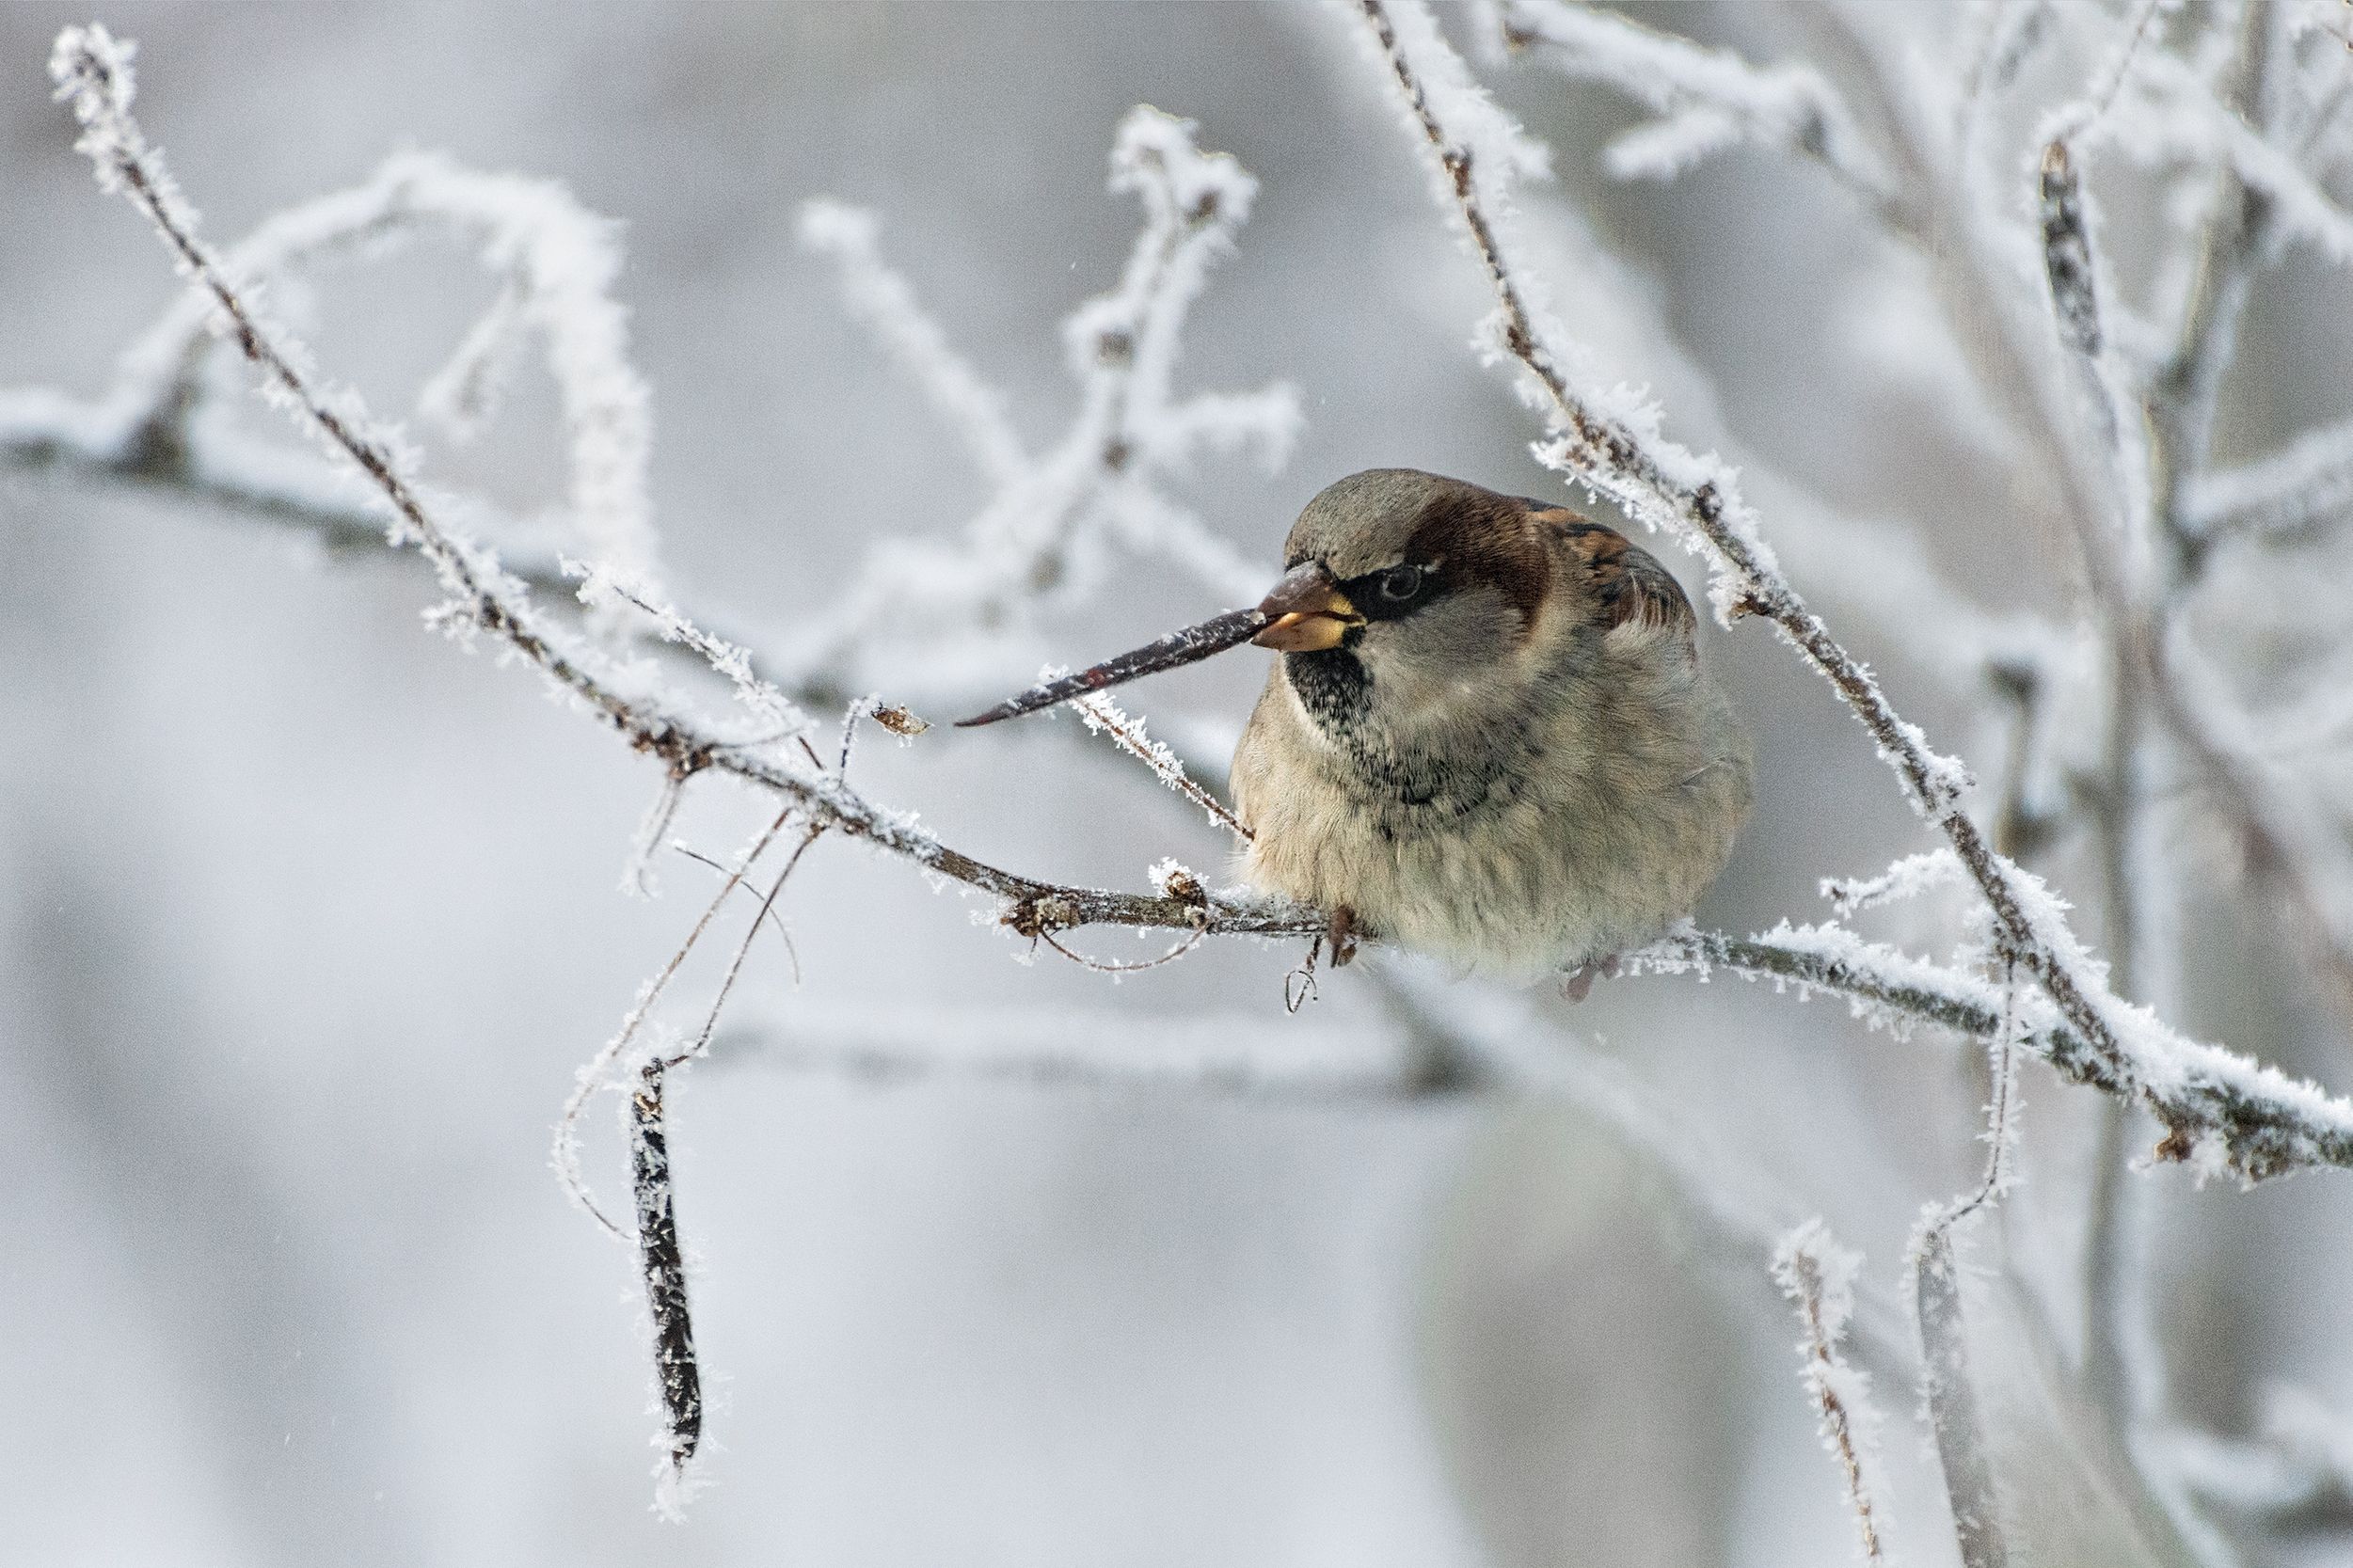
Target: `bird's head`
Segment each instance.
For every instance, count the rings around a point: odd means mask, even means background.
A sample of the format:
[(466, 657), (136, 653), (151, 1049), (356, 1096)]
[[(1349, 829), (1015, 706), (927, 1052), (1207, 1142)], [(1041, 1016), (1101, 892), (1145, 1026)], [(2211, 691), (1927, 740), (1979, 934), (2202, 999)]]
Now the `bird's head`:
[(1602, 632), (1631, 621), (1689, 631), (1691, 612), (1672, 577), (1614, 531), (1558, 508), (1416, 470), (1375, 468), (1336, 482), (1310, 500), (1285, 541), (1285, 574), (1256, 608), (1230, 612), (1073, 675), (1048, 681), (962, 724), (988, 723), (1214, 655), (1247, 641), (1284, 653), (1288, 677), (1312, 719), (1328, 731), (1375, 716), (1392, 729), (1490, 722), (1522, 698), (1552, 651), (1545, 645), (1587, 626)]
[(1407, 469), (1375, 469), (1339, 480), (1310, 501), (1285, 542), (1286, 575), (1259, 608), (1269, 620), (1251, 641), (1286, 653), (1287, 673), (1312, 715), (1327, 724), (1344, 723), (1376, 701), (1390, 723), (1408, 724), (1416, 714), (1439, 710), (1457, 714), (1510, 684), (1554, 582), (1552, 564), (1532, 503), (1461, 482)]

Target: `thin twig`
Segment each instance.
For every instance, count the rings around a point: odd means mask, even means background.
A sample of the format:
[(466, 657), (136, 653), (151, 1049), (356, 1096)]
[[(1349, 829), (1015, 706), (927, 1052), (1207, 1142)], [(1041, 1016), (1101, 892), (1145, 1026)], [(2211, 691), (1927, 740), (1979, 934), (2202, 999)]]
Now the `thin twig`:
[(705, 1053), (759, 928), (773, 917), (773, 910), (784, 887), (810, 847), (823, 834), (823, 827), (812, 826), (806, 831), (769, 887), (749, 927), (734, 952), (700, 1029), (686, 1048), (662, 1059), (665, 1069), (677, 1067)]
[(587, 1104), (607, 1084), (612, 1066), (629, 1049), (651, 1011), (727, 899), (794, 814), (788, 805), (757, 835), (662, 969), (645, 984), (616, 1033), (579, 1072), (575, 1086), (559, 1115), (552, 1163), (566, 1192), (616, 1239), (625, 1234), (598, 1209), (580, 1171), (577, 1128)]
[(1152, 737), (1142, 720), (1122, 711), (1106, 693), (1097, 691), (1073, 700), (1070, 705), (1078, 711), (1089, 731), (1105, 734), (1121, 750), (1141, 761), (1167, 785), (1203, 811), (1215, 822), (1226, 828), (1237, 840), (1247, 844), (1254, 835), (1218, 798), (1190, 777), (1182, 760), (1169, 748)]
[(1837, 1246), (1823, 1222), (1818, 1217), (1791, 1233), (1775, 1251), (1773, 1276), (1797, 1307), (1804, 1334), (1799, 1342), (1803, 1379), (1820, 1413), (1821, 1436), (1839, 1463), (1849, 1506), (1856, 1520), (1863, 1555), (1871, 1563), (1885, 1562), (1880, 1522), (1865, 1469), (1864, 1452), (1873, 1415), (1868, 1404), (1868, 1377), (1846, 1362), (1839, 1347), (1852, 1307), (1852, 1280), (1861, 1258)]
[(1986, 1139), (1989, 1147), (1982, 1180), (1973, 1191), (1955, 1202), (1932, 1206), (1915, 1233), (1912, 1247), (1916, 1316), (1922, 1352), (1924, 1402), (1946, 1484), (1964, 1568), (2002, 1568), (2010, 1560), (1989, 1449), (1969, 1372), (1960, 1264), (1952, 1241), (1956, 1226), (2002, 1196), (2009, 1186), (2015, 1138), (2016, 1031), (2017, 1006), (2013, 958), (2005, 962), (2002, 1012), (1990, 1051), (1993, 1069)]

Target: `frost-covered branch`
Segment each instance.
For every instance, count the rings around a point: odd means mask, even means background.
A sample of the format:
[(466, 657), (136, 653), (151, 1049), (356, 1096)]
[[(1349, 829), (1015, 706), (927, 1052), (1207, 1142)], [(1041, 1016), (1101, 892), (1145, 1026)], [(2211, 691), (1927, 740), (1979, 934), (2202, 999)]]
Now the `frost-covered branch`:
[(1296, 390), (1280, 383), (1251, 392), (1178, 395), (1173, 383), (1186, 314), (1248, 215), (1258, 182), (1229, 155), (1200, 149), (1194, 124), (1143, 105), (1123, 119), (1111, 154), (1111, 189), (1137, 197), (1145, 218), (1116, 289), (1081, 306), (1062, 325), (1066, 358), (1079, 394), (1079, 409), (1057, 442), (1031, 456), (1004, 415), (1002, 398), (957, 354), (904, 277), (883, 261), (873, 216), (833, 201), (811, 202), (802, 213), (803, 243), (835, 262), (846, 299), (956, 433), (991, 486), (991, 499), (954, 539), (893, 541), (878, 549), (824, 621), (800, 633), (780, 662), (796, 674), (873, 663), (866, 635), (886, 615), (895, 626), (922, 628), (925, 646), (877, 673), (903, 682), (946, 666), (975, 684), (992, 681), (987, 667), (937, 656), (957, 639), (999, 638), (1038, 602), (1073, 596), (1096, 581), (1110, 546), (1162, 555), (1229, 602), (1262, 594), (1264, 576), (1165, 490), (1203, 453), (1252, 451), (1272, 469), (1285, 459), (1300, 421)]
[(1089, 731), (1105, 735), (1123, 752), (1138, 759), (1170, 789), (1200, 809), (1214, 824), (1225, 828), (1236, 840), (1248, 843), (1250, 832), (1218, 798), (1191, 778), (1183, 761), (1166, 745), (1153, 738), (1142, 721), (1122, 711), (1105, 692), (1097, 691), (1076, 698), (1072, 704)]
[(1915, 1231), (1911, 1244), (1915, 1313), (1922, 1353), (1922, 1401), (1944, 1478), (1964, 1568), (2001, 1568), (2010, 1560), (1989, 1445), (1970, 1372), (1961, 1264), (1953, 1237), (1959, 1226), (2002, 1199), (2013, 1180), (2018, 1113), (2016, 1056), (2026, 1035), (2012, 964), (2006, 964), (2000, 1015), (1988, 1051), (1992, 1069), (1985, 1139), (1988, 1148), (1983, 1176), (1975, 1190), (1955, 1200), (1929, 1205)]
[[(2143, 1053), (2140, 1075), (2119, 1076), (2113, 1061), (2054, 1004), (2022, 994), (2017, 1006), (2019, 1045), (2070, 1082), (2140, 1101), (2168, 1129), (2160, 1157), (2188, 1160), (2203, 1172), (2257, 1178), (2318, 1164), (2353, 1165), (2353, 1104), (2229, 1052), (2168, 1036), (2165, 1053)], [(1686, 930), (1627, 957), (1630, 973), (1709, 974), (1719, 969), (1796, 989), (1801, 998), (1816, 990), (1847, 998), (1855, 1016), (1868, 1023), (1900, 1030), (1914, 1022), (1931, 1022), (1974, 1038), (1992, 1039), (2002, 1025), (2002, 993), (1992, 982), (1870, 942), (1841, 927), (1792, 927), (1785, 924), (1753, 940)], [(2162, 1029), (2142, 1009), (2125, 1009), (2148, 1028)]]
[(1728, 148), (1747, 143), (1813, 160), (1894, 229), (1913, 232), (1922, 225), (1834, 88), (1817, 70), (1792, 62), (1760, 68), (1730, 50), (1710, 48), (1613, 12), (1567, 0), (1500, 0), (1494, 10), (1502, 40), (1513, 49), (1531, 49), (1536, 58), (1571, 80), (1603, 83), (1645, 104), (1660, 118), (1617, 136), (1604, 154), (1609, 173), (1619, 179), (1667, 179)]
[(879, 243), (881, 221), (875, 214), (820, 198), (803, 205), (798, 231), (804, 248), (835, 261), (843, 300), (854, 316), (867, 325), (965, 446), (968, 454), (993, 486), (1001, 488), (1019, 483), (1030, 462), (1008, 413), (1003, 394), (986, 381), (953, 347), (944, 327), (924, 309), (911, 282), (883, 258)]
[(1863, 1557), (1872, 1564), (1886, 1561), (1871, 1485), (1866, 1472), (1867, 1455), (1875, 1458), (1878, 1417), (1870, 1403), (1868, 1375), (1848, 1364), (1840, 1347), (1853, 1308), (1853, 1282), (1862, 1261), (1860, 1255), (1840, 1247), (1819, 1216), (1785, 1237), (1773, 1259), (1773, 1277), (1797, 1308), (1800, 1323), (1801, 1378), (1820, 1414), (1820, 1431), (1826, 1447), (1839, 1463), (1849, 1507), (1855, 1516)]
[(2199, 471), (2187, 479), (2182, 505), (2186, 518), (2202, 536), (2213, 538), (2244, 535), (2273, 542), (2297, 542), (2344, 523), (2353, 512), (2353, 420), (2305, 431), (2272, 454), (2236, 467)]
[[(620, 261), (607, 223), (585, 211), (556, 182), (469, 170), (437, 153), (404, 152), (388, 159), (366, 182), (278, 212), (215, 262), (250, 302), (266, 283), (358, 246), (410, 239), (436, 226), (470, 239), (485, 271), (502, 281), (498, 296), (423, 392), (421, 411), (461, 438), (477, 428), (492, 409), (504, 373), (529, 334), (538, 337), (562, 405), (568, 454), (565, 520), (584, 553), (638, 583), (656, 580), (658, 553), (645, 479), (650, 452), (649, 397), (628, 356), (626, 313), (612, 293)], [(182, 295), (124, 356), (112, 388), (91, 403), (34, 390), (0, 394), (0, 462), (169, 486), (309, 528), (330, 546), (346, 546), (370, 527), (369, 510), (346, 481), (307, 455), (241, 436), (215, 417), (205, 375), (218, 300), (199, 289)]]
[(665, 1511), (675, 1514), (688, 1485), (688, 1470), (701, 1442), (703, 1397), (688, 1296), (686, 1263), (676, 1223), (674, 1183), (668, 1149), (663, 1064), (648, 1063), (628, 1101), (628, 1123), (636, 1209), (636, 1236), (653, 1337), (658, 1399), (664, 1419), (661, 1485), (658, 1496)]
[(1916, 1240), (1914, 1282), (1923, 1365), (1923, 1399), (1945, 1481), (1963, 1568), (2004, 1568), (2011, 1561), (1984, 1424), (1972, 1384), (1961, 1297), (1961, 1266), (1952, 1247), (1949, 1227), (1931, 1227)]

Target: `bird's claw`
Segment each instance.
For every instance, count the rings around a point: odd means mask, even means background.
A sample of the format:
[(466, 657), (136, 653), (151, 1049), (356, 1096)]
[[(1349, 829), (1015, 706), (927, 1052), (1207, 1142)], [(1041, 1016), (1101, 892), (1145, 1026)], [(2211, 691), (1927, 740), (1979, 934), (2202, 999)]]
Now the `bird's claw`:
[(1619, 958), (1614, 954), (1598, 961), (1588, 960), (1568, 973), (1563, 987), (1563, 996), (1573, 1005), (1586, 1000), (1596, 977), (1614, 978), (1619, 973)]
[(1356, 916), (1352, 906), (1343, 905), (1335, 909), (1330, 916), (1326, 938), (1330, 955), (1330, 966), (1335, 969), (1344, 967), (1352, 961), (1357, 953)]

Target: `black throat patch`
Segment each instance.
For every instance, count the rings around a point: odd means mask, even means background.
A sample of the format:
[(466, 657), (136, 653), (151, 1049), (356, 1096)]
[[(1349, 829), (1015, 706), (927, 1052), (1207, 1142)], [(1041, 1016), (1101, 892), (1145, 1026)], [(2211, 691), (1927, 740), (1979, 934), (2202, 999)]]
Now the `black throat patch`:
[(1356, 735), (1362, 727), (1370, 712), (1374, 678), (1355, 653), (1344, 647), (1311, 652), (1296, 652), (1284, 655), (1285, 674), (1312, 721), (1335, 740)]

